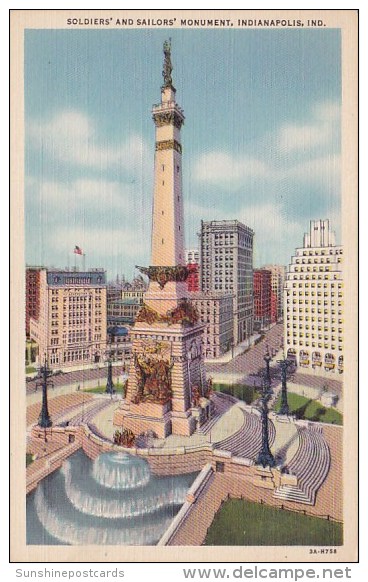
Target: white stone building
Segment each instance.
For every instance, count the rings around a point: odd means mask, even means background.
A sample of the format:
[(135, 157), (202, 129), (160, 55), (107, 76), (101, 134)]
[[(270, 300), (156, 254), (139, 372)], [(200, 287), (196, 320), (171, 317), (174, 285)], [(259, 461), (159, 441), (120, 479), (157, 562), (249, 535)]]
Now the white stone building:
[(343, 259), (343, 248), (335, 244), (335, 235), (330, 229), (329, 220), (316, 220), (310, 222), (310, 231), (304, 237), (303, 247), (296, 249), (286, 276), (284, 302), (285, 350), (289, 358), (294, 358), (301, 368), (323, 369), (335, 373), (343, 373), (344, 327), (344, 300), (342, 263)]
[(62, 369), (83, 364), (90, 364), (102, 361), (106, 353), (106, 272), (102, 269), (93, 269), (81, 272), (73, 270), (41, 269), (40, 274), (40, 308), (38, 318), (30, 318), (30, 337), (38, 344), (40, 363), (47, 357), (49, 366), (54, 369)]

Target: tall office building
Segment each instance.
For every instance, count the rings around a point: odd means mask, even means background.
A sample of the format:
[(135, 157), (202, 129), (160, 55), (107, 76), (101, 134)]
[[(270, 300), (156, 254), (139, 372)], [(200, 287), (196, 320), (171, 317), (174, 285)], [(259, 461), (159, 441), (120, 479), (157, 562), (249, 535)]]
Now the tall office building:
[(297, 248), (287, 272), (285, 286), (284, 324), (285, 328), (285, 349), (289, 358), (294, 358), (299, 366), (309, 368), (323, 368), (327, 371), (343, 373), (343, 330), (344, 318), (342, 257), (343, 249), (335, 244), (335, 235), (330, 229), (329, 220), (316, 220), (310, 222), (310, 231), (305, 234), (303, 247)]
[(84, 272), (79, 272), (72, 270), (40, 269), (39, 274), (39, 294), (40, 306), (38, 316), (30, 319), (30, 337), (39, 345), (39, 356), (41, 364), (46, 357), (51, 368), (65, 369), (69, 367), (101, 361), (106, 351), (106, 272), (102, 269), (94, 269)]
[(254, 327), (259, 330), (264, 329), (270, 324), (271, 320), (271, 272), (264, 269), (255, 269), (253, 274), (254, 280), (253, 279), (254, 301)]
[(234, 341), (235, 345), (250, 337), (253, 332), (253, 240), (254, 232), (248, 227), (236, 220), (225, 220), (219, 221), (201, 222), (200, 247), (200, 268), (201, 290), (205, 292), (222, 292), (234, 294)]
[(278, 321), (282, 320), (283, 316), (284, 298), (284, 287), (286, 271), (286, 267), (282, 265), (272, 265), (266, 265), (260, 268), (271, 272), (271, 323), (274, 323)]

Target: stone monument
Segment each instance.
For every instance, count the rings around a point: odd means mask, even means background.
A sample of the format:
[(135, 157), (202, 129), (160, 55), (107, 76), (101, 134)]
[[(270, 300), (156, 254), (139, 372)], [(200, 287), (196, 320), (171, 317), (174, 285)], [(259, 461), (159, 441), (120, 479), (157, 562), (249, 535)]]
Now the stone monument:
[(126, 397), (114, 414), (114, 425), (132, 431), (136, 435), (152, 432), (160, 438), (173, 434), (187, 436), (191, 435), (199, 424), (205, 421), (209, 413), (208, 389), (205, 375), (202, 344), (203, 326), (199, 321), (198, 313), (190, 301), (186, 283), (188, 272), (185, 266), (184, 243), (184, 219), (182, 189), (182, 151), (180, 131), (184, 121), (183, 111), (175, 101), (176, 91), (172, 83), (171, 45), (165, 41), (164, 50), (163, 84), (161, 88), (161, 102), (153, 106), (152, 113), (156, 129), (154, 177), (154, 192), (152, 226), (151, 267), (136, 267), (149, 278), (149, 285), (144, 297), (144, 302), (131, 329), (132, 353)]

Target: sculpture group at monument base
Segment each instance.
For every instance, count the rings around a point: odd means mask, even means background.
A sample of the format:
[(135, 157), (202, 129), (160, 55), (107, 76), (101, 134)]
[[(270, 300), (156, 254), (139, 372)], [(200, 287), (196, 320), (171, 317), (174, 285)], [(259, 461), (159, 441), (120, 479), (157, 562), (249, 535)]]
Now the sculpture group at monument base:
[(190, 410), (183, 412), (175, 412), (170, 409), (170, 403), (162, 404), (146, 402), (138, 404), (121, 405), (123, 406), (114, 412), (114, 425), (116, 428), (120, 427), (131, 430), (137, 436), (151, 432), (155, 433), (155, 437), (164, 438), (172, 434), (183, 436), (191, 436), (196, 428), (196, 422)]

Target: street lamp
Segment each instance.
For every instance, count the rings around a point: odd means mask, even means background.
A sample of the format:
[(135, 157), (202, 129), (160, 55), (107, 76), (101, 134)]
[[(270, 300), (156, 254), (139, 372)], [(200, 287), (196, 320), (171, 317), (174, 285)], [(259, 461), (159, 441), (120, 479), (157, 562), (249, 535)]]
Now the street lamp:
[(267, 345), (267, 350), (263, 358), (265, 362), (266, 365), (265, 378), (267, 382), (269, 389), (270, 391), (271, 389), (271, 378), (270, 367), (270, 363), (272, 359), (269, 353), (269, 350)]
[[(38, 420), (38, 426), (45, 429), (51, 428), (52, 422), (49, 414), (48, 407), (47, 390), (48, 386), (53, 386), (53, 382), (48, 379), (52, 375), (52, 371), (48, 367), (47, 359), (45, 356), (45, 362), (44, 366), (41, 366), (39, 372), (39, 379), (36, 383), (36, 390), (38, 386), (42, 386), (42, 405), (40, 413)], [(46, 433), (45, 436), (46, 439)]]
[(112, 339), (110, 339), (110, 350), (107, 351), (108, 358), (107, 363), (108, 361), (108, 368), (107, 381), (105, 393), (112, 395), (115, 394), (116, 390), (115, 390), (112, 378), (112, 350), (111, 345)]
[(257, 464), (261, 465), (265, 468), (266, 466), (273, 467), (277, 464), (271, 452), (269, 443), (268, 426), (268, 401), (271, 395), (264, 393), (261, 399), (261, 409), (262, 431), (262, 442), (261, 449), (258, 455), (257, 460)]
[(290, 360), (285, 359), (285, 355), (282, 360), (278, 360), (277, 363), (279, 364), (281, 371), (282, 386), (281, 393), (281, 403), (280, 407), (279, 414), (284, 415), (289, 415), (289, 411), (290, 413), (287, 397), (287, 369), (291, 364)]
[(112, 395), (115, 393), (115, 390), (112, 378), (112, 361), (111, 357), (109, 357), (108, 362), (108, 366), (107, 383), (105, 393)]

